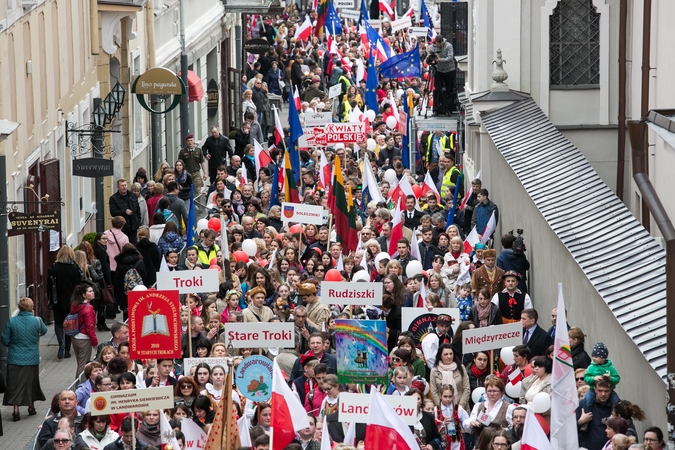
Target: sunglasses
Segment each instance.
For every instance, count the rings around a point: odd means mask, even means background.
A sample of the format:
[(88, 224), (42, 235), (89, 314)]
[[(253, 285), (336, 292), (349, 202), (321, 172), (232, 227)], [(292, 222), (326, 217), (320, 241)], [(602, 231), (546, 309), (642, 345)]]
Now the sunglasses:
[(579, 377), (574, 379), (577, 381), (583, 381), (584, 379), (584, 377)]
[(318, 268), (314, 270), (316, 271), (314, 272), (325, 272), (325, 270), (320, 268)]
[(192, 388), (193, 386), (189, 384), (185, 384), (187, 385), (181, 385), (180, 387), (181, 389)]
[(68, 439), (53, 439), (54, 444), (66, 444), (70, 442), (72, 440)]
[(402, 360), (401, 358), (394, 356), (392, 358), (393, 363), (394, 362), (401, 362)]

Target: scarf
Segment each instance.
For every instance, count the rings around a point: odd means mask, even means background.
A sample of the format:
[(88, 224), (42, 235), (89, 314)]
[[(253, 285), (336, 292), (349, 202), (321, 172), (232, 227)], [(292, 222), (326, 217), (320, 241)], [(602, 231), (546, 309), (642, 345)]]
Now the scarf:
[(254, 316), (259, 320), (257, 321), (262, 322), (263, 311), (262, 307), (259, 308), (253, 305), (252, 301), (247, 308), (254, 314)]
[(488, 370), (488, 369), (487, 365), (486, 368), (481, 370), (479, 369), (474, 365), (472, 365), (470, 369), (473, 375), (477, 378), (479, 378), (486, 374)]
[(100, 442), (101, 441), (103, 440), (106, 434), (108, 428), (104, 429), (103, 432), (100, 433), (95, 430), (92, 426), (89, 430), (93, 437)]
[(439, 361), (437, 366), (442, 375), (442, 384), (449, 385), (453, 387), (453, 392), (458, 393), (456, 384), (454, 378), (454, 371), (457, 370), (457, 364), (454, 362), (448, 365), (447, 365)]
[(184, 169), (179, 175), (175, 170), (174, 174), (175, 178), (175, 181), (182, 185), (182, 184), (186, 183), (187, 179), (187, 170)]
[(452, 251), (450, 252), (455, 261), (459, 262), (458, 261), (458, 260), (461, 255), (461, 250), (456, 252), (454, 251)]
[(478, 314), (479, 323), (479, 327), (487, 327), (491, 309), (490, 304), (489, 303), (486, 307), (482, 308), (478, 302), (477, 301), (476, 306)]

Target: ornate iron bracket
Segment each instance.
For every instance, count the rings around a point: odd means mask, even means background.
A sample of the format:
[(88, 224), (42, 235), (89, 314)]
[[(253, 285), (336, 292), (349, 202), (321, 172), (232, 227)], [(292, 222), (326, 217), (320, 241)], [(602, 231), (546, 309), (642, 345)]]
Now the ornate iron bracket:
[[(103, 138), (104, 133), (121, 133), (120, 130), (109, 129), (98, 126), (92, 123), (83, 125), (78, 127), (72, 122), (66, 121), (66, 139), (67, 145), (70, 149), (70, 153), (73, 158), (89, 155), (101, 157), (108, 155), (112, 158), (115, 156), (115, 147), (111, 144), (107, 144)], [(100, 148), (95, 147), (95, 139), (100, 136)]]

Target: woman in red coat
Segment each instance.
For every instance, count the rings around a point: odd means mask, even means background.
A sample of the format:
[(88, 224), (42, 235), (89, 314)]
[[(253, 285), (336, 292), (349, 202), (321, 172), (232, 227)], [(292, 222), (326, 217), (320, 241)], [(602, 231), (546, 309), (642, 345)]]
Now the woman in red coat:
[(92, 348), (96, 347), (98, 344), (96, 333), (96, 313), (93, 307), (90, 303), (94, 300), (95, 296), (93, 288), (85, 284), (80, 284), (75, 287), (71, 300), (70, 314), (78, 314), (78, 324), (79, 332), (71, 338), (72, 346), (76, 357), (77, 363), (76, 378), (84, 371), (84, 367), (91, 359)]

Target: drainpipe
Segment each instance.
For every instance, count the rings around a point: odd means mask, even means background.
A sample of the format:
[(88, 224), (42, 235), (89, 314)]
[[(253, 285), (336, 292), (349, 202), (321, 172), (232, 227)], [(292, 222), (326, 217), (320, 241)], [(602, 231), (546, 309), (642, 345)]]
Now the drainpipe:
[(626, 42), (627, 28), (627, 0), (620, 0), (620, 22), (619, 29), (620, 33), (619, 40), (619, 75), (618, 126), (617, 173), (616, 194), (623, 202), (624, 194), (625, 158), (626, 130), (626, 82), (627, 64), (626, 60), (627, 46)]
[[(666, 242), (666, 317), (667, 373), (666, 380), (675, 380), (675, 325), (675, 273), (675, 229), (650, 180), (647, 171), (648, 138), (647, 131), (647, 124), (643, 121), (629, 120), (628, 125), (628, 132), (632, 149), (632, 159), (633, 177), (642, 197), (643, 204), (647, 205), (647, 215), (651, 213)], [(675, 430), (675, 383), (667, 381), (667, 417), (670, 430)], [(668, 448), (672, 448), (675, 441), (674, 431), (669, 431), (666, 438), (670, 444)]]
[[(641, 72), (641, 117), (646, 117), (649, 111), (649, 93), (650, 71), (650, 55), (651, 23), (651, 18), (652, 0), (644, 0), (643, 17), (642, 57)], [(650, 209), (644, 196), (642, 198), (642, 224), (649, 233), (650, 230)], [(642, 134), (644, 141), (640, 147), (644, 149), (642, 156), (644, 159), (644, 173), (649, 177), (649, 167), (647, 134), (646, 132)]]

